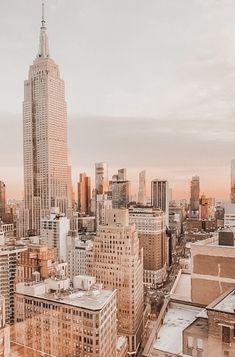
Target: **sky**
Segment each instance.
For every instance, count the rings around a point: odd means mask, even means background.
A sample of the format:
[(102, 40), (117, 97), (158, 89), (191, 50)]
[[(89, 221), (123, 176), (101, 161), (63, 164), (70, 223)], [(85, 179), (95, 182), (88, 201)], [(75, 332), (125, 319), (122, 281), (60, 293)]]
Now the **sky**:
[[(51, 57), (59, 64), (61, 75), (65, 81), (68, 110), (68, 128), (73, 177), (74, 184), (82, 170), (93, 176), (95, 162), (104, 161), (108, 162), (110, 177), (118, 168), (125, 167), (135, 190), (138, 183), (138, 172), (145, 168), (149, 182), (153, 178), (168, 178), (174, 198), (188, 197), (191, 175), (199, 175), (201, 179), (201, 193), (226, 199), (229, 195), (230, 177), (230, 160), (235, 157), (235, 20), (235, 0), (68, 0), (46, 0), (45, 5), (45, 15), (47, 24)], [(23, 83), (27, 76), (29, 66), (35, 58), (38, 48), (41, 13), (41, 0), (0, 0), (1, 101), (0, 106), (0, 179), (6, 183), (8, 198), (23, 198), (22, 102), (23, 98)]]

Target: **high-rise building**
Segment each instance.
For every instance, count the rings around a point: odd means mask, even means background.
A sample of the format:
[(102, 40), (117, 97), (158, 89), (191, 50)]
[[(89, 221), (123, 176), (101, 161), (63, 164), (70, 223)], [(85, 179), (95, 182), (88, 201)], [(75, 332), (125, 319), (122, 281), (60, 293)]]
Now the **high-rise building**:
[(145, 205), (146, 203), (146, 171), (144, 170), (139, 173), (139, 184), (138, 199), (138, 203), (142, 205)]
[(30, 284), (20, 283), (16, 284), (15, 303), (16, 308), (15, 325), (15, 333), (12, 337), (16, 342), (33, 350), (47, 356), (65, 357), (87, 356), (85, 357), (107, 357), (116, 356), (117, 329), (116, 324), (116, 291), (103, 289), (102, 286), (91, 284), (95, 281), (94, 277), (82, 276), (74, 281), (74, 289), (71, 288), (71, 283), (69, 279), (49, 279), (46, 281), (37, 281)]
[(164, 212), (158, 208), (147, 207), (139, 206), (131, 206), (129, 209), (130, 224), (135, 224), (138, 234), (140, 245), (143, 250), (144, 283), (155, 288), (166, 279), (166, 264), (167, 258), (166, 243), (166, 239), (165, 216)]
[(134, 355), (140, 343), (143, 330), (143, 256), (142, 249), (139, 248), (139, 240), (135, 226), (129, 224), (129, 214), (127, 209), (110, 209), (106, 211), (105, 220), (105, 224), (98, 226), (97, 233), (94, 242), (93, 251), (89, 269), (94, 276), (96, 276), (98, 282), (103, 284), (107, 288), (113, 288), (117, 289), (118, 327), (118, 334), (127, 336), (128, 339), (129, 353)]
[(131, 192), (131, 188), (130, 181), (126, 180), (126, 169), (119, 169), (117, 175), (113, 175), (112, 180), (112, 207), (116, 209), (119, 208), (127, 208), (128, 204), (130, 201)]
[(67, 248), (66, 241), (68, 233), (70, 229), (70, 220), (65, 216), (59, 213), (58, 208), (53, 208), (49, 217), (45, 217), (42, 221), (41, 232), (41, 240), (43, 244), (49, 247), (53, 248), (57, 248), (57, 251), (59, 259), (66, 262), (67, 254)]
[(154, 209), (155, 208), (159, 208), (165, 213), (165, 217), (166, 225), (169, 226), (169, 196), (168, 181), (164, 180), (154, 179), (151, 183), (151, 203)]
[(78, 183), (78, 211), (82, 214), (89, 215), (91, 211), (91, 178), (86, 175), (86, 173), (80, 173), (80, 180)]
[(231, 194), (230, 192), (231, 203), (235, 204), (235, 159), (234, 159), (232, 160), (231, 161)]
[(96, 219), (97, 225), (104, 225), (105, 219), (105, 214), (106, 210), (112, 208), (112, 196), (107, 193), (106, 194), (98, 195), (97, 194), (96, 207)]
[(200, 186), (200, 180), (199, 176), (193, 176), (191, 181), (190, 190), (190, 216), (193, 218), (198, 218), (199, 216), (199, 204)]
[(23, 124), (24, 160), (24, 179), (25, 201), (25, 208), (29, 210), (29, 229), (31, 235), (40, 233), (40, 223), (42, 218), (49, 214), (52, 207), (59, 207), (60, 212), (66, 213), (67, 208), (71, 201), (71, 190), (70, 186), (71, 180), (69, 176), (70, 171), (68, 163), (67, 136), (67, 111), (64, 90), (64, 82), (60, 77), (58, 65), (50, 58), (47, 33), (43, 11), (40, 33), (39, 50), (37, 56), (29, 70), (28, 78), (24, 83)]
[(5, 299), (5, 319), (8, 324), (14, 323), (14, 297), (15, 281), (17, 270), (17, 263), (20, 253), (27, 249), (21, 246), (1, 245), (0, 248), (0, 293)]
[(4, 219), (6, 212), (6, 187), (4, 182), (2, 181), (0, 181), (0, 219), (4, 220)]
[(5, 300), (3, 296), (0, 296), (0, 356), (3, 357), (10, 357), (10, 327), (6, 325), (5, 314)]
[(108, 189), (108, 168), (106, 163), (102, 162), (95, 164), (95, 180), (96, 194), (101, 194), (105, 193)]
[(213, 219), (215, 215), (215, 199), (207, 197), (203, 194), (200, 198), (200, 218), (203, 220)]

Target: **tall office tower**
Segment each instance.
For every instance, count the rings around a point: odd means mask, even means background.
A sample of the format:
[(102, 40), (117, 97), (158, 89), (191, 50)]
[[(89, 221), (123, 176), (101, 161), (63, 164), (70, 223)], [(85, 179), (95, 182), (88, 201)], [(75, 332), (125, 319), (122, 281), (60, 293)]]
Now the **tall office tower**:
[(16, 282), (25, 282), (33, 280), (33, 275), (35, 272), (39, 272), (42, 279), (46, 279), (54, 272), (55, 268), (55, 264), (57, 264), (57, 252), (56, 248), (51, 248), (47, 246), (38, 245), (34, 244), (29, 244), (26, 250), (20, 253), (18, 258), (17, 265), (17, 271)]
[(190, 213), (192, 218), (198, 218), (199, 216), (199, 204), (200, 186), (200, 180), (199, 176), (193, 176), (191, 182), (191, 184), (190, 189), (191, 187), (190, 193), (191, 191), (190, 200)]
[(50, 211), (51, 207), (59, 207), (60, 212), (66, 213), (67, 208), (70, 201), (69, 194), (72, 192), (70, 187), (71, 179), (69, 176), (70, 170), (68, 164), (67, 135), (67, 112), (64, 91), (64, 82), (60, 77), (58, 65), (50, 58), (49, 53), (47, 30), (45, 26), (44, 14), (43, 12), (38, 55), (30, 67), (28, 78), (24, 83), (23, 122), (24, 162), (24, 179), (25, 201), (25, 208), (29, 210), (29, 223), (31, 235), (40, 233), (40, 222)]
[(139, 173), (139, 184), (138, 199), (138, 203), (142, 205), (145, 205), (146, 203), (146, 171), (144, 170)]
[(112, 180), (112, 207), (115, 208), (127, 208), (127, 206), (130, 201), (131, 192), (131, 188), (130, 181), (126, 180), (126, 169), (119, 169), (117, 175), (113, 175)]
[(135, 224), (138, 234), (140, 246), (143, 250), (144, 283), (154, 288), (156, 288), (158, 284), (162, 283), (166, 278), (166, 263), (167, 259), (166, 242), (165, 215), (163, 211), (158, 208), (147, 207), (139, 206), (131, 206), (129, 209), (130, 224)]
[(105, 214), (106, 210), (112, 208), (112, 196), (107, 193), (102, 195), (97, 195), (96, 206), (96, 219), (97, 225), (103, 225), (105, 221)]
[(67, 254), (67, 250), (66, 241), (68, 233), (70, 229), (70, 220), (66, 217), (64, 215), (60, 214), (58, 208), (52, 208), (50, 216), (46, 217), (42, 219), (41, 234), (41, 238), (42, 244), (46, 245), (52, 248), (57, 248), (57, 251), (59, 259), (66, 262)]
[(113, 288), (117, 289), (118, 327), (118, 333), (127, 336), (130, 354), (134, 354), (140, 343), (143, 327), (143, 256), (142, 249), (139, 248), (139, 240), (135, 226), (129, 224), (129, 214), (127, 209), (110, 209), (106, 211), (105, 220), (105, 224), (97, 227), (97, 236), (95, 237), (92, 257), (89, 268), (93, 275), (96, 276), (98, 282), (103, 284), (107, 288)]
[(0, 219), (4, 220), (4, 219), (6, 212), (6, 187), (4, 182), (2, 181), (0, 181)]
[(235, 159), (231, 160), (231, 194), (230, 199), (231, 197), (231, 203), (235, 204)]
[(96, 194), (101, 194), (105, 193), (108, 189), (108, 168), (106, 163), (102, 162), (95, 164), (95, 180)]
[(5, 300), (3, 296), (0, 296), (0, 356), (3, 357), (10, 357), (10, 327), (6, 325), (5, 314)]
[(169, 195), (168, 182), (169, 181), (156, 179), (151, 181), (151, 203), (154, 209), (155, 208), (160, 208), (165, 214), (165, 221), (167, 228), (169, 225)]
[(80, 173), (80, 180), (78, 183), (78, 211), (82, 214), (84, 214), (89, 215), (91, 212), (91, 178), (86, 175), (86, 173)]
[(15, 326), (15, 333), (12, 337), (16, 342), (28, 347), (33, 351), (39, 351), (38, 355), (60, 357), (116, 357), (116, 351), (117, 334), (116, 319), (116, 291), (103, 289), (100, 285), (91, 285), (95, 281), (95, 277), (83, 276), (78, 276), (73, 285), (75, 289), (71, 289), (71, 283), (69, 279), (49, 279), (45, 282), (41, 281), (30, 284), (20, 283), (16, 284), (15, 302), (16, 309)]
[(19, 257), (19, 254), (27, 249), (21, 246), (1, 245), (0, 248), (0, 267), (1, 265), (0, 274), (0, 293), (5, 299), (5, 314), (6, 324), (10, 324), (14, 323), (14, 298), (15, 282), (17, 266), (17, 262)]

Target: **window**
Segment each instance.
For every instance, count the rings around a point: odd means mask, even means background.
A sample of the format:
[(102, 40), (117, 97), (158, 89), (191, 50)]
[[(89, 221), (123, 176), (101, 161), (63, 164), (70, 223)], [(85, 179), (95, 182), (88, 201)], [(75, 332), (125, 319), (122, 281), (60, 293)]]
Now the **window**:
[(230, 328), (226, 326), (222, 326), (222, 342), (225, 343), (230, 343)]

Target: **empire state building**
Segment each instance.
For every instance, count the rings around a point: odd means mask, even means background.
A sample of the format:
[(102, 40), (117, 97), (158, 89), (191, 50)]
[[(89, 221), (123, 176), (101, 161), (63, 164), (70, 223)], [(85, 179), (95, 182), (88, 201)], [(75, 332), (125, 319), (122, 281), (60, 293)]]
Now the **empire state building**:
[(29, 215), (29, 234), (40, 234), (40, 223), (41, 219), (48, 215), (52, 207), (58, 207), (61, 213), (66, 213), (67, 208), (71, 206), (71, 183), (70, 170), (68, 164), (67, 133), (67, 109), (65, 99), (64, 81), (60, 77), (58, 65), (50, 58), (47, 31), (44, 16), (44, 3), (42, 6), (42, 18), (40, 31), (39, 50), (35, 60), (29, 69), (28, 79), (24, 83), (23, 122), (24, 168), (24, 175), (25, 207), (28, 211)]

